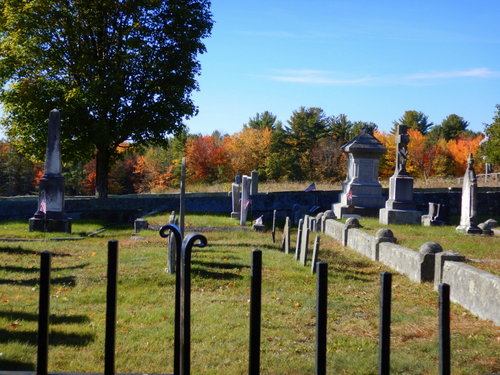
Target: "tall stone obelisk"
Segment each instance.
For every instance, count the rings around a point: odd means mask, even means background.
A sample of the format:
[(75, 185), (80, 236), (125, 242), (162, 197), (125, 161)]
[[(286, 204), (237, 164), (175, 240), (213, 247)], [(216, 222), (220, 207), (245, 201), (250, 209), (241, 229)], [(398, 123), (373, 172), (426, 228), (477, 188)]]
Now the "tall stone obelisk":
[(477, 224), (477, 178), (473, 164), (474, 164), (473, 154), (471, 152), (467, 161), (467, 168), (464, 175), (462, 192), (461, 203), (461, 213), (460, 224), (456, 229), (457, 231), (468, 234), (482, 234), (482, 229), (479, 228)]
[(40, 181), (39, 188), (39, 197), (37, 210), (32, 218), (29, 219), (29, 231), (62, 232), (71, 233), (71, 218), (68, 218), (64, 210), (64, 179), (61, 174), (62, 170), (60, 144), (60, 114), (59, 110), (55, 109), (49, 113), (49, 122), (44, 175)]

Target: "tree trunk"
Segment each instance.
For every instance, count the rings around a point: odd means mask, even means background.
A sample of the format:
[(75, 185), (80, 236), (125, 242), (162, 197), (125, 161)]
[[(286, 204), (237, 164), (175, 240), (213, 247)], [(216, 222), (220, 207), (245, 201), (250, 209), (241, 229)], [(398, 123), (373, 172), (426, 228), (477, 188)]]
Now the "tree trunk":
[(108, 198), (108, 177), (110, 156), (107, 149), (98, 149), (96, 156), (96, 179), (95, 194), (96, 198)]

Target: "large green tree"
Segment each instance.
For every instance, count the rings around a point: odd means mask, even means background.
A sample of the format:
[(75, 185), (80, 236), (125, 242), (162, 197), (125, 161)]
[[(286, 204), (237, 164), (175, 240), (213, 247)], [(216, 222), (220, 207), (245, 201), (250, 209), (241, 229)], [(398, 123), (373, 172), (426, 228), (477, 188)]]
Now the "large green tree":
[(493, 165), (497, 168), (500, 166), (500, 105), (496, 104), (496, 112), (493, 118), (493, 122), (491, 124), (485, 125), (485, 129), (486, 137), (481, 144), (480, 153), (482, 156), (486, 156), (485, 161)]
[(430, 127), (433, 126), (433, 122), (428, 122), (428, 116), (422, 112), (413, 110), (408, 110), (397, 120), (393, 122), (394, 127), (391, 133), (396, 134), (398, 125), (406, 125), (410, 129), (414, 129), (425, 135)]
[(469, 123), (460, 116), (454, 114), (450, 114), (444, 119), (441, 124), (433, 127), (429, 134), (430, 138), (434, 140), (441, 138), (443, 138), (447, 141), (452, 139), (456, 139), (460, 135), (467, 134), (467, 128)]
[(250, 127), (248, 128), (259, 129), (268, 128), (272, 130), (276, 129), (276, 128), (280, 123), (275, 115), (268, 111), (264, 111), (263, 113), (257, 113), (255, 117), (249, 119), (248, 124), (244, 124), (244, 128)]
[(202, 39), (210, 35), (212, 23), (209, 0), (36, 0), (30, 1), (0, 0), (0, 99), (4, 107), (3, 125), (7, 127), (9, 135), (22, 140), (23, 149), (39, 159), (43, 158), (46, 135), (46, 120), (51, 109), (58, 108), (62, 114), (62, 158), (96, 158), (96, 197), (107, 197), (108, 168), (116, 155), (116, 147), (126, 139), (137, 143), (164, 143), (167, 134), (183, 129), (183, 120), (196, 114), (197, 109), (191, 99), (191, 92), (197, 89), (196, 77), (200, 71), (197, 55), (206, 51)]

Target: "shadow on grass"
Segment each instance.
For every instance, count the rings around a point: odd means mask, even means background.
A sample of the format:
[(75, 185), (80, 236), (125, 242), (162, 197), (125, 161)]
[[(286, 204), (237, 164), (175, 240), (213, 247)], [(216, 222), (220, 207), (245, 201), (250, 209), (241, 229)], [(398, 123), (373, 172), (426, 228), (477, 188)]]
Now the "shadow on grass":
[(0, 358), (0, 370), (5, 371), (35, 371), (35, 365), (32, 363), (20, 362), (22, 361), (9, 360)]
[(232, 247), (243, 247), (251, 249), (259, 249), (263, 250), (264, 249), (280, 251), (280, 246), (276, 245), (257, 244), (243, 243), (239, 243), (221, 242), (217, 242), (217, 244), (216, 245), (212, 245), (214, 248), (223, 246), (231, 248)]
[[(17, 248), (5, 247), (0, 247), (0, 253), (2, 253), (14, 255), (39, 255), (41, 252), (28, 249), (25, 249), (19, 246)], [(63, 253), (53, 253), (51, 254), (55, 257), (66, 257), (71, 256), (71, 254)]]
[(230, 263), (226, 262), (205, 262), (197, 260), (194, 260), (190, 263), (194, 264), (207, 267), (225, 269), (236, 269), (240, 270), (244, 268), (250, 268), (250, 266), (241, 264)]
[[(34, 286), (39, 285), (39, 277), (34, 279), (20, 280), (4, 279), (0, 279), (0, 285), (6, 285), (29, 286)], [(76, 278), (73, 276), (66, 277), (51, 278), (51, 285), (64, 285), (74, 287), (76, 284)]]
[[(86, 316), (82, 315), (50, 315), (50, 324), (78, 324), (89, 323), (90, 319)], [(8, 312), (4, 311), (0, 311), (0, 318), (5, 318), (14, 321), (18, 320), (27, 321), (38, 321), (38, 315), (19, 311), (12, 311)]]
[(191, 272), (193, 276), (197, 276), (203, 278), (203, 279), (224, 280), (228, 280), (241, 279), (244, 278), (240, 275), (235, 274), (231, 273), (217, 272), (211, 271), (204, 269), (196, 268), (192, 268)]
[[(13, 266), (0, 266), (0, 270), (3, 270), (8, 272), (27, 273), (39, 273), (40, 271), (39, 267), (32, 267), (32, 268)], [(80, 265), (68, 267), (55, 267), (50, 269), (54, 272), (58, 272), (66, 270), (69, 270), (82, 269), (90, 265), (89, 263), (85, 263)]]
[[(94, 335), (88, 334), (83, 334), (65, 333), (53, 331), (49, 334), (49, 346), (59, 346), (63, 345), (65, 346), (82, 347), (87, 345), (94, 340)], [(23, 331), (9, 331), (5, 329), (0, 329), (0, 343), (15, 342), (32, 345), (37, 345), (37, 332)]]

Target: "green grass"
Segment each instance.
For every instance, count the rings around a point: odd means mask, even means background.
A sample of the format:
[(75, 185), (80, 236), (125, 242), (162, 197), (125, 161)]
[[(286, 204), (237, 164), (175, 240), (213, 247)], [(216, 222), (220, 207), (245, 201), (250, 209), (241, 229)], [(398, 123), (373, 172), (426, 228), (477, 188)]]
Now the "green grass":
[[(103, 358), (107, 240), (120, 240), (116, 372), (172, 372), (174, 276), (166, 273), (166, 242), (156, 232), (141, 231), (141, 239), (131, 239), (131, 227), (112, 227), (96, 236), (81, 241), (0, 243), (0, 370), (34, 370), (36, 358), (36, 321), (38, 294), (39, 251), (53, 250), (51, 300), (51, 329), (49, 359), (49, 372), (103, 372)], [(279, 243), (272, 244), (270, 233), (240, 232), (206, 232), (209, 245), (193, 252), (192, 309), (192, 374), (244, 374), (248, 372), (249, 291), (251, 250), (259, 247), (263, 252), (262, 342), (261, 365), (263, 374), (305, 374), (314, 372), (315, 312), (315, 278), (291, 256), (278, 251)], [(319, 259), (329, 263), (328, 340), (328, 372), (342, 374), (377, 374), (379, 274), (389, 269), (339, 245), (323, 235)], [(405, 277), (395, 274), (393, 279), (392, 374), (437, 374), (437, 295), (430, 284), (414, 284)], [(452, 305), (452, 365), (454, 374), (483, 374), (500, 371), (498, 352), (500, 333), (491, 322), (480, 320), (457, 305)], [(206, 216), (194, 217), (188, 216), (185, 223), (196, 226), (229, 225), (232, 221), (222, 217)]]

